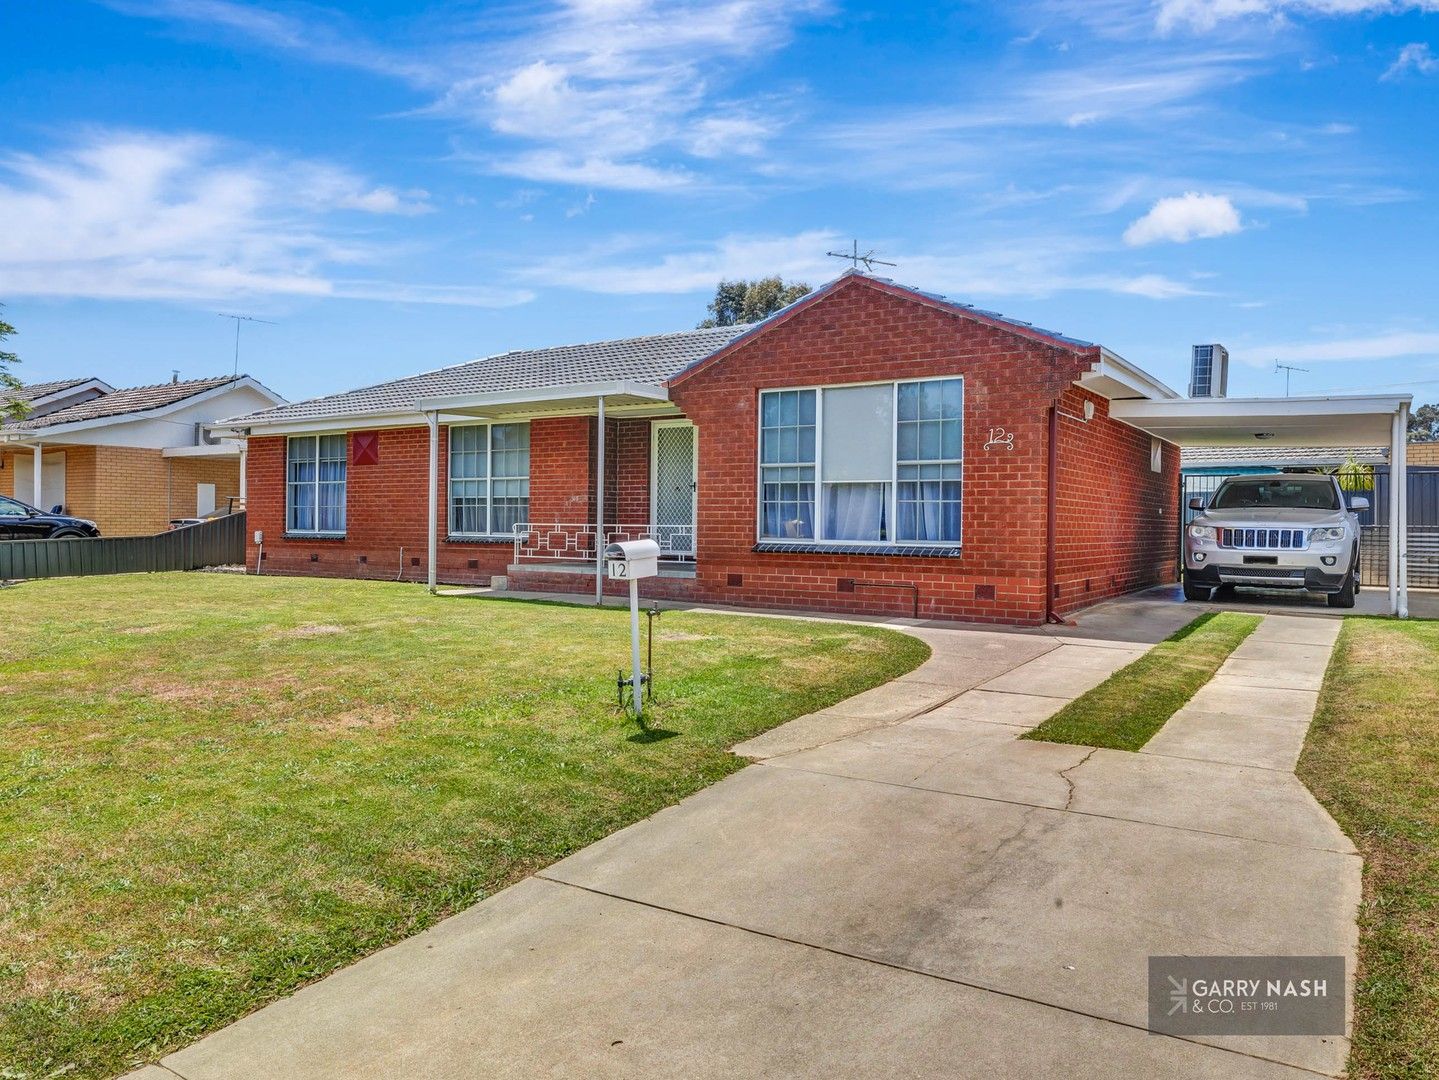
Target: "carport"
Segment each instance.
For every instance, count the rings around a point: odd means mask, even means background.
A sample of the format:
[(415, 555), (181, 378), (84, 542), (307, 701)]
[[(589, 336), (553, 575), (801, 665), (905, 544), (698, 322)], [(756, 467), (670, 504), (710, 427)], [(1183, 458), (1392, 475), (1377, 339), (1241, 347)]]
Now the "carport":
[(1406, 537), (1408, 526), (1406, 452), (1411, 395), (1342, 395), (1330, 396), (1270, 398), (1200, 398), (1159, 400), (1131, 399), (1111, 401), (1111, 416), (1180, 447), (1215, 446), (1356, 447), (1390, 446), (1388, 589), (1390, 612), (1399, 618), (1408, 618), (1407, 548)]

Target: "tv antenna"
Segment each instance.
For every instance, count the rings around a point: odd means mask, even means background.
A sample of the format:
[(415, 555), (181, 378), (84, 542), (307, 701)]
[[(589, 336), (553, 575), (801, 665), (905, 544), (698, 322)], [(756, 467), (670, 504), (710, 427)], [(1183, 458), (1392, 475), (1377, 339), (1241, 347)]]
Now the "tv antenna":
[(235, 320), (235, 335), (234, 366), (232, 374), (238, 375), (241, 322), (246, 321), (271, 325), (277, 325), (273, 322), (242, 314), (216, 313), (220, 317)]
[(867, 272), (872, 270), (875, 265), (894, 267), (898, 264), (875, 258), (875, 252), (873, 248), (863, 255), (858, 252), (857, 239), (852, 244), (852, 253), (847, 253), (832, 251), (826, 252), (827, 256), (851, 261), (853, 269), (857, 270), (862, 262)]
[(1290, 396), (1290, 379), (1293, 372), (1308, 373), (1309, 369), (1292, 365), (1280, 363), (1277, 359), (1275, 362), (1275, 374), (1282, 370), (1285, 372), (1285, 397)]

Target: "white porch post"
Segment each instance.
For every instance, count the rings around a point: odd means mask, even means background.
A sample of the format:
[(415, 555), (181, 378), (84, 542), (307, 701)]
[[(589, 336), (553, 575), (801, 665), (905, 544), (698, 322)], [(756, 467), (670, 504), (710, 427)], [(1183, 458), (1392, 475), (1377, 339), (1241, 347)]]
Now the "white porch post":
[(247, 440), (241, 443), (239, 455), (239, 488), (238, 493), (240, 506), (243, 508), (247, 506), (247, 468), (248, 444)]
[(439, 437), (438, 414), (432, 411), (425, 414), (429, 432), (428, 479), (427, 583), (429, 593), (434, 594), (437, 589), (437, 558)]
[(1395, 616), (1399, 614), (1400, 519), (1400, 496), (1399, 477), (1406, 434), (1402, 427), (1404, 412), (1402, 408), (1395, 413), (1392, 422), (1388, 501), (1388, 525), (1389, 533), (1387, 575), (1390, 613)]
[(600, 395), (597, 399), (598, 413), (596, 463), (596, 556), (595, 601), (598, 606), (603, 606), (605, 529), (605, 399)]
[(1397, 493), (1398, 515), (1398, 590), (1396, 614), (1401, 619), (1408, 618), (1407, 547), (1408, 513), (1407, 486), (1407, 434), (1409, 415), (1408, 402), (1401, 404), (1398, 416), (1397, 464), (1391, 463), (1392, 485)]
[(49, 508), (42, 506), (43, 488), (42, 484), (43, 478), (43, 471), (42, 467), (43, 455), (42, 445), (38, 441), (33, 448), (33, 468), (31, 504), (37, 509), (43, 512)]

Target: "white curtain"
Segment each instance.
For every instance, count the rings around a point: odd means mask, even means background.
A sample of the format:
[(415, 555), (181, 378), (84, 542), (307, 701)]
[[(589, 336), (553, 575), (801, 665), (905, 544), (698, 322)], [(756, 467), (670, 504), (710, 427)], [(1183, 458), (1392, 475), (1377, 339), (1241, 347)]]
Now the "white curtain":
[(840, 541), (875, 541), (887, 539), (885, 524), (885, 485), (876, 483), (827, 484), (825, 539)]

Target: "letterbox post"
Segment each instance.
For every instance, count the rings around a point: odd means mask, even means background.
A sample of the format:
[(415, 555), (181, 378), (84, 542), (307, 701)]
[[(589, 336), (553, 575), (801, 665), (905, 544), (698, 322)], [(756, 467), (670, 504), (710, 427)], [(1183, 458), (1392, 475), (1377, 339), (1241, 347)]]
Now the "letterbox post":
[(631, 619), (632, 671), (632, 696), (637, 720), (642, 717), (643, 705), (643, 694), (640, 652), (638, 580), (632, 577), (629, 582), (629, 594)]
[(627, 580), (629, 585), (631, 623), (632, 695), (636, 718), (642, 718), (644, 677), (641, 666), (640, 651), (638, 579), (658, 575), (658, 558), (660, 551), (658, 544), (650, 539), (612, 543), (603, 549), (609, 578)]

